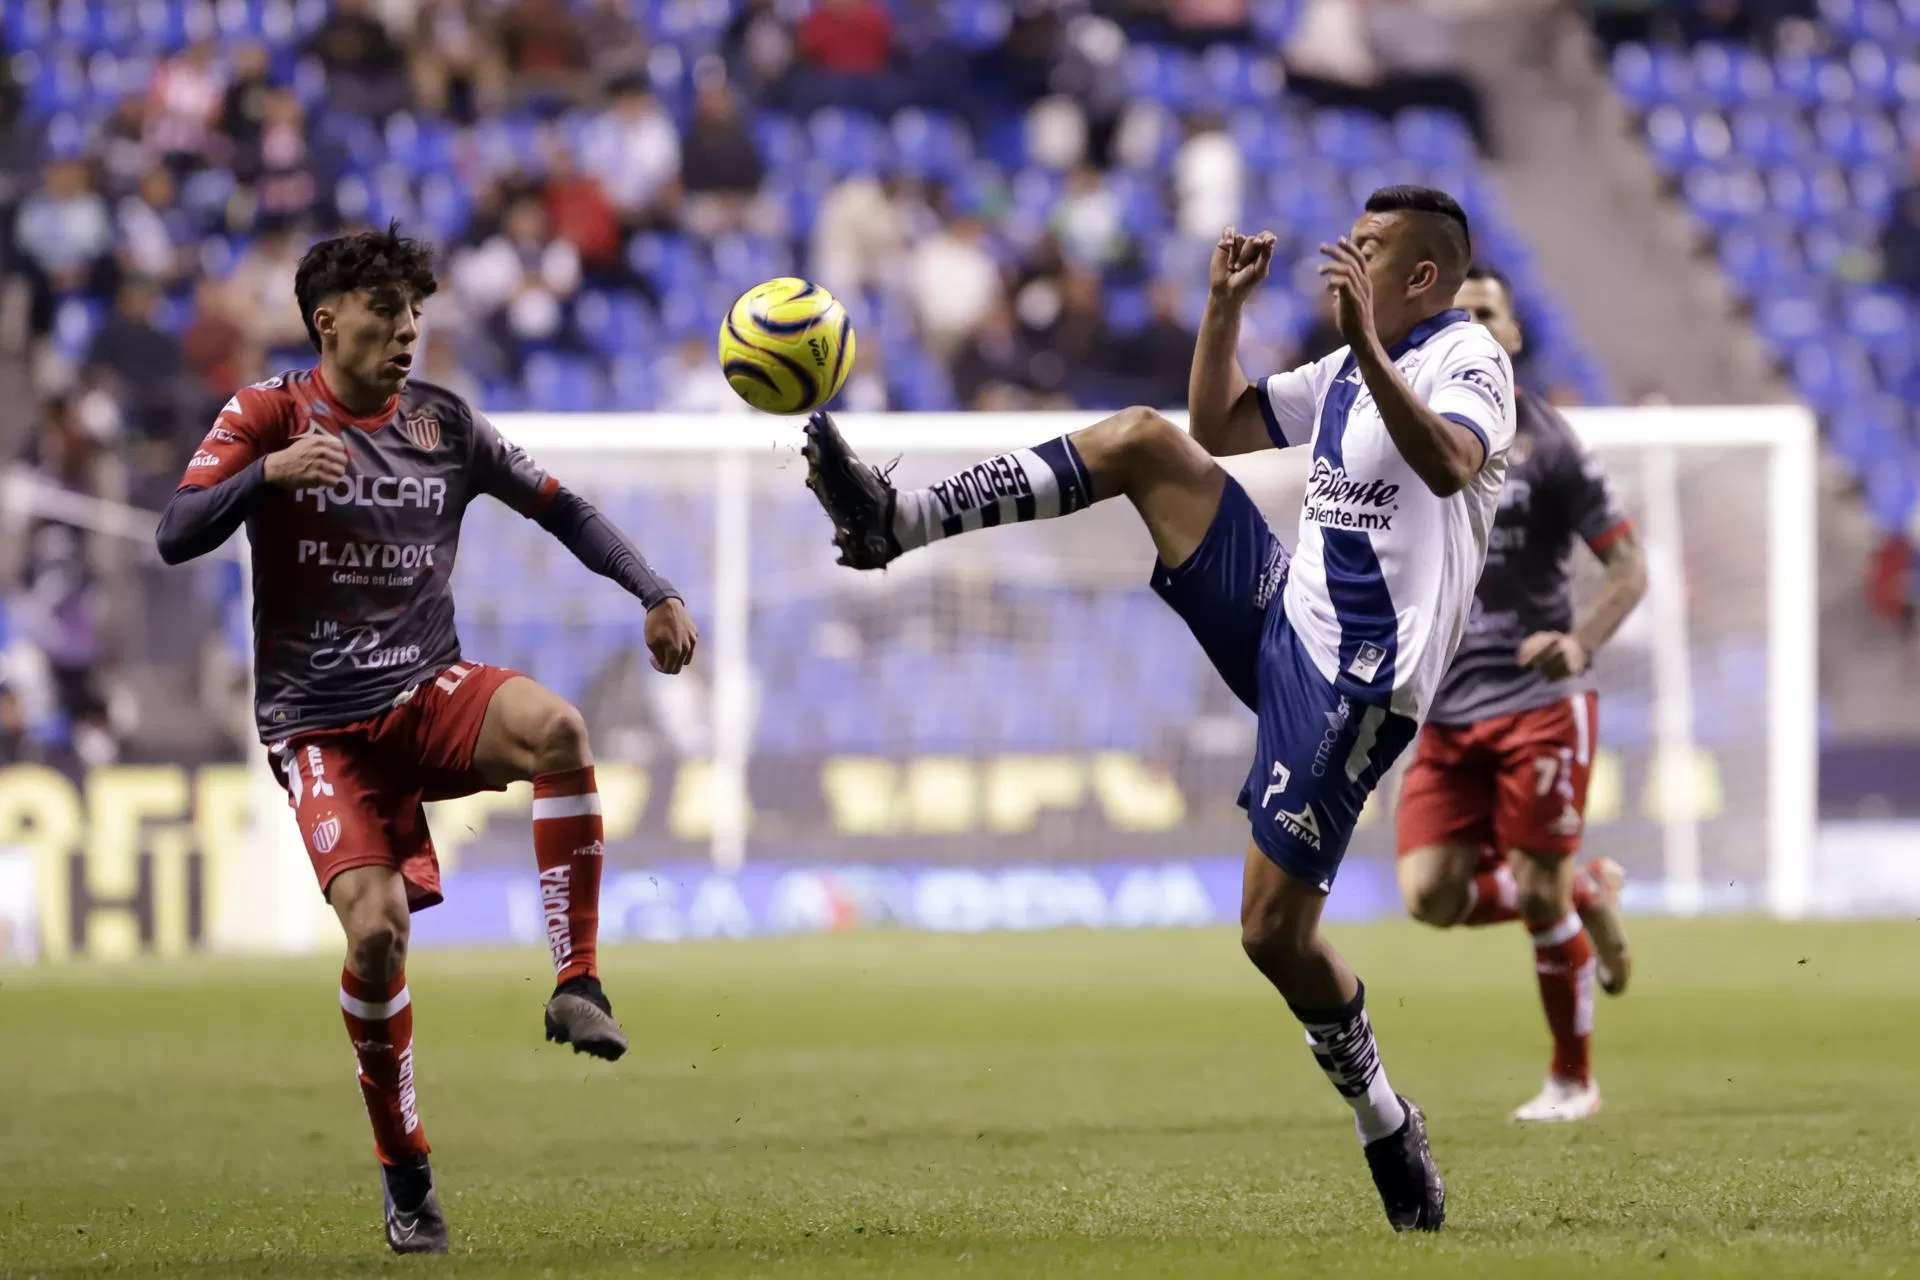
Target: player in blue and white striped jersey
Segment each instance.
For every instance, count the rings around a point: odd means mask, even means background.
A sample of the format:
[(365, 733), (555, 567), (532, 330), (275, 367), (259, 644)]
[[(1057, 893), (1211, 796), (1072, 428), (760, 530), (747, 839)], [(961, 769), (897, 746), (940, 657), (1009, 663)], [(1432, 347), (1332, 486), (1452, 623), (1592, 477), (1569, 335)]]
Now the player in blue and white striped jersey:
[[(1429, 1153), (1422, 1114), (1389, 1086), (1365, 1011), (1364, 986), (1318, 930), (1321, 913), (1366, 796), (1412, 739), (1464, 629), (1485, 556), (1515, 426), (1512, 372), (1506, 352), (1452, 302), (1472, 260), (1469, 223), (1456, 202), (1434, 189), (1395, 186), (1374, 193), (1349, 236), (1320, 248), (1347, 347), (1316, 363), (1252, 383), (1235, 359), (1241, 309), (1269, 269), (1275, 239), (1224, 232), (1210, 263), (1210, 291), (1190, 374), (1191, 435), (1146, 408), (1128, 409), (1084, 430), (980, 463), (927, 489), (903, 492), (856, 458), (827, 414), (815, 414), (808, 426), (809, 484), (833, 521), (842, 564), (879, 569), (907, 550), (980, 527), (1070, 514), (1093, 502), (1125, 495), (1141, 514), (1159, 552), (1151, 583), (1187, 623), (1225, 681), (1258, 716), (1256, 756), (1239, 795), (1252, 824), (1243, 893), (1243, 944), (1249, 957), (1291, 1005), (1324, 1072), (1348, 1102), (1391, 1224), (1398, 1230), (1438, 1230), (1444, 1219), (1446, 1191)], [(1291, 560), (1245, 491), (1214, 458), (1294, 445), (1312, 448), (1312, 472), (1302, 507), (1300, 544)]]

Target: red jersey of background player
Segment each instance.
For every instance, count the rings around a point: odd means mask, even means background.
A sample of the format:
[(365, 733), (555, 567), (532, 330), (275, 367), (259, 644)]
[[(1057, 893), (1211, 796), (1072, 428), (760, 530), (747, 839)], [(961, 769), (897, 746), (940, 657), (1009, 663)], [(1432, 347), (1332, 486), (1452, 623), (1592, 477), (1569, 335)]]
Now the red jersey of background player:
[(251, 547), (256, 645), (256, 719), (263, 741), (361, 720), (388, 709), (404, 690), (461, 659), (451, 584), (463, 514), (470, 501), (489, 494), (530, 518), (540, 515), (560, 486), (458, 397), (431, 384), (411, 380), (383, 412), (357, 418), (334, 399), (317, 370), (285, 373), (242, 390), (229, 401), (186, 469), (181, 488), (209, 487), (244, 470), (307, 432), (330, 432), (348, 446), (348, 474), (331, 488), (283, 489), (267, 486), (245, 522)]

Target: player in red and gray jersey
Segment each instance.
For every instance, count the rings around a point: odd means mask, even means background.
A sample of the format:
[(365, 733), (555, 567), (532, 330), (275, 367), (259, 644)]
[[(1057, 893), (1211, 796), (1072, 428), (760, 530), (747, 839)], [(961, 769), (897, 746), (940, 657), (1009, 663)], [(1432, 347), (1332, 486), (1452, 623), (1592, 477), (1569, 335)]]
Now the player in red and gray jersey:
[(539, 523), (590, 568), (614, 580), (646, 605), (645, 639), (657, 669), (672, 675), (691, 659), (698, 637), (677, 592), (603, 516), (548, 475), (455, 394), (409, 379), (423, 302), (436, 290), (429, 249), (391, 229), (319, 242), (299, 264), (295, 292), (321, 362), (241, 390), (226, 406), (193, 458), (157, 532), (162, 557), (175, 564), (215, 549), (244, 524), (252, 549), (258, 729), (289, 797), (322, 889), (348, 937), (340, 997), (384, 1174), (387, 1241), (398, 1252), (445, 1252), (448, 1240), (415, 1103), (410, 997), (403, 972), (411, 912), (441, 901), (439, 872), (423, 804), (531, 780), (535, 853), (557, 986), (544, 1011), (547, 1038), (611, 1060), (628, 1047), (599, 983), (595, 953), (603, 829), (586, 728), (579, 711), (523, 675), (463, 658), (450, 586), (463, 514), (471, 502), (489, 495)]
[[(1603, 988), (1616, 995), (1626, 986), (1630, 961), (1617, 907), (1620, 869), (1607, 859), (1576, 867), (1597, 719), (1597, 697), (1586, 675), (1591, 656), (1615, 631), (1645, 593), (1645, 564), (1636, 538), (1598, 462), (1560, 415), (1542, 399), (1522, 394), (1517, 403), (1518, 430), (1471, 617), (1420, 736), (1400, 797), (1398, 816), (1399, 881), (1408, 909), (1418, 920), (1441, 927), (1523, 920), (1533, 939), (1540, 992), (1555, 1048), (1542, 1093), (1514, 1112), (1522, 1120), (1573, 1120), (1597, 1113), (1601, 1098), (1591, 1070), (1592, 989), (1597, 966)], [(1507, 283), (1493, 271), (1477, 269), (1455, 298), (1515, 356), (1523, 344)], [(1580, 541), (1606, 565), (1605, 584), (1576, 619), (1570, 557)]]

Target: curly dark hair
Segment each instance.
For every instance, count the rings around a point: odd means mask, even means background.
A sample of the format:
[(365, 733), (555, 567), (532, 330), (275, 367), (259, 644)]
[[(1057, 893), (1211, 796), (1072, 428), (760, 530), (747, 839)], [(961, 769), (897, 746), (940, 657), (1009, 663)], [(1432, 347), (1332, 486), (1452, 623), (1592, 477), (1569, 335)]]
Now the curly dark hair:
[(295, 279), (296, 299), (315, 351), (321, 350), (321, 338), (313, 319), (315, 308), (330, 297), (363, 289), (397, 286), (416, 298), (424, 299), (437, 291), (432, 248), (426, 242), (400, 236), (398, 222), (392, 222), (384, 232), (370, 230), (320, 241), (307, 250), (298, 266)]

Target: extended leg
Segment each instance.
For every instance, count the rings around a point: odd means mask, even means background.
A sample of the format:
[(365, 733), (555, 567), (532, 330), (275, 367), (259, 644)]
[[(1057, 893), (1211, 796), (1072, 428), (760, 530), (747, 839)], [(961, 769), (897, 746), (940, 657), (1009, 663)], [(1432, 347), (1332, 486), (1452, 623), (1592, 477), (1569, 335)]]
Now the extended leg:
[(1364, 986), (1318, 929), (1326, 895), (1319, 886), (1283, 871), (1255, 845), (1250, 845), (1244, 871), (1242, 916), (1243, 946), (1250, 960), (1277, 989), (1305, 1028), (1307, 1042), (1327, 1077), (1351, 1108), (1372, 1174), (1395, 1230), (1439, 1230), (1445, 1217), (1445, 1190), (1428, 1148), (1424, 1118), (1417, 1107), (1394, 1092), (1387, 1079), (1366, 1011)]
[(1206, 536), (1225, 488), (1226, 472), (1185, 432), (1154, 411), (1135, 406), (1080, 431), (984, 461), (924, 489), (898, 491), (885, 475), (859, 461), (828, 414), (815, 413), (807, 426), (808, 483), (832, 519), (843, 562), (860, 569), (881, 568), (907, 550), (976, 529), (1071, 514), (1094, 502), (1125, 495), (1142, 515), (1165, 565), (1185, 562)]
[(387, 866), (362, 866), (343, 871), (328, 885), (327, 896), (347, 936), (347, 954), (339, 993), (343, 1016), (359, 1065), (359, 1078), (386, 1187), (386, 1229), (390, 1246), (397, 1252), (446, 1253), (448, 1245), (447, 1225), (438, 1203), (427, 1158), (430, 1149), (417, 1112), (413, 1061), (411, 999), (404, 972), (410, 920), (406, 883), (397, 869)]
[(531, 778), (534, 785), (533, 816), (534, 846), (547, 933), (557, 986), (545, 1010), (547, 1038), (601, 1058), (617, 1059), (628, 1049), (627, 1037), (613, 1018), (597, 972), (598, 899), (604, 854), (602, 817), (585, 722), (580, 713), (560, 697), (526, 677), (516, 677), (503, 683), (490, 700), (474, 751), (474, 767), (487, 781), (499, 785)]

